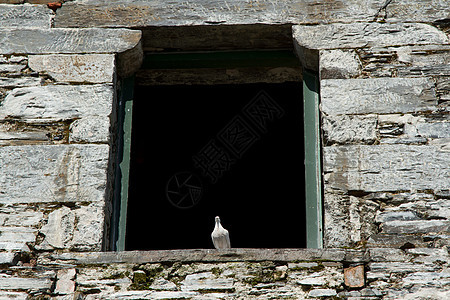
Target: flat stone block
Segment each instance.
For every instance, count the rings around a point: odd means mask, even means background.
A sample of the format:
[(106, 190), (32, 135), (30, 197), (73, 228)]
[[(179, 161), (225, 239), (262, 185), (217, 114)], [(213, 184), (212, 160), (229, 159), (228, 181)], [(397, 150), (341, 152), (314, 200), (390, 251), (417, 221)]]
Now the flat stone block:
[(76, 120), (70, 125), (69, 142), (73, 142), (77, 143), (81, 142), (94, 143), (107, 143), (110, 139), (110, 118), (106, 116), (94, 116)]
[(0, 291), (0, 299), (1, 299), (26, 300), (28, 299), (28, 294), (24, 292), (8, 292)]
[(37, 5), (14, 5), (0, 4), (0, 28), (43, 28), (43, 29), (51, 27), (51, 20), (54, 15), (52, 11), (45, 6)]
[(391, 221), (403, 221), (418, 220), (420, 219), (414, 212), (410, 211), (389, 211), (378, 214), (376, 218), (376, 222), (383, 223)]
[(364, 265), (359, 265), (352, 267), (344, 268), (344, 280), (345, 284), (347, 287), (356, 288), (360, 288), (364, 286), (365, 285), (364, 272)]
[(10, 88), (24, 87), (31, 86), (39, 86), (43, 84), (43, 78), (31, 77), (10, 78), (6, 77), (0, 77), (0, 87), (5, 88)]
[[(73, 2), (66, 2), (58, 11), (55, 21), (56, 27), (84, 27), (131, 26), (135, 27), (199, 25), (228, 24), (271, 23), (275, 24), (298, 23), (310, 24), (357, 21), (372, 21), (378, 10), (384, 4), (377, 1), (371, 0), (363, 2), (356, 0), (339, 1), (321, 0), (301, 0), (279, 1), (262, 0), (251, 2), (244, 0), (234, 0), (230, 2), (219, 2), (204, 0), (191, 0), (183, 1), (183, 6), (176, 2), (134, 0), (110, 1), (105, 4), (94, 0)], [(388, 21), (396, 21), (403, 20), (423, 22), (430, 22), (447, 18), (446, 10), (448, 7), (444, 1), (423, 0), (419, 2), (404, 0), (399, 0), (391, 3), (388, 10), (389, 14)]]
[(5, 290), (49, 290), (52, 285), (52, 280), (45, 278), (29, 278), (9, 277), (1, 278), (0, 283), (0, 289)]
[(371, 261), (378, 262), (396, 262), (394, 261), (402, 262), (407, 261), (411, 259), (411, 256), (406, 254), (403, 250), (399, 249), (391, 248), (369, 248), (369, 253)]
[(87, 29), (0, 29), (0, 39), (2, 42), (0, 45), (0, 54), (70, 54), (93, 53), (120, 53), (137, 47), (141, 38), (141, 32), (137, 30), (123, 29), (112, 29), (91, 28)]
[(15, 251), (30, 252), (30, 250), (28, 246), (27, 246), (25, 242), (16, 242), (0, 241), (0, 250), (9, 251)]
[(431, 138), (450, 138), (450, 122), (448, 121), (444, 121), (442, 122), (418, 122), (415, 126), (416, 131), (416, 135), (418, 135), (422, 137)]
[(221, 250), (211, 249), (168, 250), (139, 251), (105, 252), (71, 253), (53, 254), (51, 259), (79, 264), (98, 264), (121, 263), (150, 263), (173, 262), (227, 262), (250, 261), (285, 261), (289, 262), (298, 261), (333, 261), (340, 262), (344, 260), (351, 262), (361, 261), (364, 256), (364, 252), (352, 250), (329, 249), (239, 249), (225, 249)]
[(234, 278), (217, 278), (210, 272), (205, 272), (203, 273), (199, 273), (195, 274), (187, 275), (185, 279), (182, 283), (181, 290), (184, 291), (201, 291), (205, 292), (206, 291), (210, 292), (219, 291), (224, 291), (233, 292), (234, 290), (233, 283), (234, 285)]
[(319, 52), (319, 56), (320, 74), (321, 79), (342, 79), (355, 77), (359, 75), (361, 70), (361, 63), (355, 51), (353, 50), (323, 50)]
[(0, 147), (0, 160), (2, 164), (0, 171), (0, 203), (19, 203), (75, 201), (86, 202), (104, 201), (106, 186), (109, 145), (33, 145), (31, 146), (20, 146)]
[(299, 45), (311, 49), (326, 49), (376, 47), (412, 45), (439, 44), (449, 44), (449, 39), (446, 34), (435, 27), (426, 24), (412, 23), (354, 23), (350, 24), (335, 24), (312, 26), (293, 26), (293, 34), (294, 38)]
[(126, 292), (122, 292), (110, 294), (107, 298), (112, 300), (115, 299), (120, 300), (143, 299), (168, 300), (173, 299), (175, 300), (182, 299), (193, 299), (194, 295), (195, 297), (201, 294), (197, 292), (175, 291), (128, 291)]
[(0, 265), (9, 265), (13, 263), (15, 256), (15, 254), (13, 253), (6, 253), (2, 252), (1, 254), (0, 252)]
[(449, 233), (450, 231), (450, 221), (438, 220), (420, 220), (416, 221), (392, 221), (386, 222), (382, 224), (382, 232), (390, 234), (391, 233), (405, 234), (418, 233), (444, 232)]
[(9, 242), (22, 243), (33, 242), (36, 240), (37, 230), (38, 229), (26, 227), (9, 227), (3, 226), (1, 227), (0, 228), (0, 242)]
[(370, 144), (374, 143), (377, 138), (377, 117), (373, 115), (371, 116), (349, 116), (345, 115), (341, 116), (335, 116), (332, 115), (328, 116), (324, 116), (323, 121), (322, 128), (324, 136), (325, 144), (329, 145), (334, 144), (364, 143), (368, 143)]
[(40, 249), (70, 249), (73, 251), (100, 251), (102, 242), (104, 219), (105, 218), (102, 205), (91, 204), (91, 205), (75, 209), (71, 209), (63, 207), (54, 211), (49, 214), (47, 224), (42, 227), (40, 231), (45, 237), (43, 243), (39, 245)]
[(338, 146), (324, 147), (324, 153), (325, 189), (351, 190), (371, 192), (417, 190), (442, 190), (448, 188), (448, 179), (450, 175), (450, 155), (436, 146), (420, 145), (385, 145), (363, 146), (356, 145), (354, 146)]
[(369, 264), (369, 268), (371, 272), (390, 273), (404, 273), (427, 272), (433, 272), (438, 270), (441, 268), (437, 265), (433, 264), (427, 264), (403, 262), (375, 262)]
[(112, 83), (114, 78), (115, 64), (114, 55), (100, 54), (70, 55), (33, 55), (29, 56), (29, 67), (33, 70), (39, 72), (43, 72), (49, 75), (57, 81), (64, 82), (89, 83)]
[(37, 226), (43, 218), (43, 213), (40, 211), (22, 211), (21, 207), (14, 206), (12, 210), (16, 209), (16, 211), (6, 212), (4, 214), (0, 208), (0, 226)]
[(321, 297), (332, 297), (337, 295), (337, 294), (336, 290), (332, 289), (313, 289), (315, 290), (311, 290), (308, 294), (308, 297), (318, 298)]
[(430, 78), (372, 78), (368, 79), (330, 79), (321, 81), (321, 105), (323, 113), (330, 115), (355, 114), (386, 113), (402, 113), (426, 111), (431, 111), (436, 109), (438, 104), (434, 86), (434, 81)]
[(73, 86), (61, 85), (49, 85), (47, 86), (20, 88), (15, 89), (8, 94), (2, 103), (0, 110), (0, 119), (19, 119), (25, 121), (48, 121), (67, 120), (81, 118), (89, 116), (108, 116), (111, 114), (114, 94), (112, 86), (108, 85), (77, 85)]

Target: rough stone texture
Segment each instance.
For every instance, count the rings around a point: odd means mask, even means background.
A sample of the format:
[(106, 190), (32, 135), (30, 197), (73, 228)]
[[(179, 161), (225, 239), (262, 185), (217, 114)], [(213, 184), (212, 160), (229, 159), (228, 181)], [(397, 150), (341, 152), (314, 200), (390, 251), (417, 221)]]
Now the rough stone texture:
[(0, 27), (5, 28), (50, 28), (53, 15), (51, 10), (44, 6), (26, 5), (10, 5), (0, 4)]
[[(94, 0), (85, 0), (65, 3), (56, 16), (55, 25), (59, 27), (107, 27), (111, 26), (124, 27), (167, 26), (197, 25), (210, 24), (239, 24), (266, 23), (270, 24), (289, 23), (297, 24), (302, 23), (348, 23), (358, 21), (371, 21), (378, 15), (377, 13), (383, 5), (380, 1), (372, 0), (363, 2), (356, 0), (341, 1), (317, 0), (274, 1), (266, 0), (255, 1), (237, 0), (232, 2), (203, 0), (199, 1), (192, 0), (184, 1), (182, 6), (177, 3), (168, 3), (164, 1), (132, 1), (112, 1), (106, 4), (100, 4)], [(443, 19), (448, 17), (446, 1), (437, 0), (424, 0), (420, 2), (409, 0), (393, 1), (387, 9), (387, 19), (392, 21), (405, 20), (414, 20), (418, 22), (430, 22)], [(382, 20), (384, 15), (384, 10), (380, 12)]]
[(57, 261), (76, 264), (120, 263), (162, 263), (166, 262), (170, 263), (179, 262), (187, 263), (198, 262), (205, 262), (209, 263), (218, 262), (251, 261), (282, 261), (286, 262), (291, 261), (312, 261), (319, 260), (339, 262), (340, 261), (357, 262), (363, 259), (364, 253), (356, 250), (328, 249), (228, 249), (224, 250), (204, 249), (190, 249), (188, 250), (166, 250), (113, 252), (97, 253), (93, 252), (89, 253), (65, 253), (52, 255), (51, 258)]
[(450, 72), (449, 59), (450, 45), (436, 45), (420, 45), (396, 47), (386, 47), (364, 48), (356, 50), (360, 59), (362, 65), (361, 72), (358, 76), (363, 77), (398, 77), (443, 76), (448, 76)]
[(293, 26), (293, 35), (297, 43), (302, 46), (311, 49), (350, 49), (368, 47), (396, 46), (409, 45), (444, 44), (449, 44), (449, 38), (445, 33), (430, 25), (417, 23), (410, 24), (406, 23), (401, 24), (389, 23), (355, 23), (351, 24), (336, 24), (312, 26)]
[(12, 78), (0, 77), (0, 88), (14, 88), (19, 87), (34, 86), (38, 86), (42, 85), (43, 81), (42, 78), (31, 77), (19, 78)]
[[(107, 178), (107, 166), (109, 155), (109, 145), (64, 145), (38, 146), (29, 146), (0, 147), (0, 160), (2, 164), (0, 175), (0, 203), (7, 204), (13, 203), (56, 202), (81, 202), (104, 201)], [(38, 177), (39, 181), (34, 180)]]
[(377, 231), (377, 227), (375, 223), (376, 213), (380, 210), (380, 205), (372, 200), (359, 198), (358, 197), (345, 195), (341, 193), (330, 193), (326, 192), (324, 195), (324, 223), (325, 233), (324, 235), (325, 247), (331, 247), (355, 246), (360, 245)]
[(434, 87), (434, 81), (430, 78), (377, 78), (375, 79), (329, 79), (321, 81), (321, 105), (323, 113), (329, 115), (353, 114), (390, 113), (402, 113), (426, 111), (434, 111), (438, 105)]
[[(27, 54), (39, 54), (62, 53), (66, 54), (81, 53), (120, 53), (136, 47), (140, 40), (142, 34), (138, 31), (125, 29), (99, 29), (94, 28), (80, 30), (70, 29), (0, 29), (0, 37), (3, 41), (0, 45), (0, 53), (5, 54), (16, 54), (20, 53)], [(22, 43), (25, 39), (28, 43)]]
[[(141, 39), (141, 32), (136, 30), (122, 29), (102, 29), (94, 28), (78, 30), (74, 29), (0, 29), (0, 53), (5, 54), (67, 54), (90, 53), (118, 53), (117, 70), (119, 74), (125, 77), (129, 76), (135, 72), (141, 65), (143, 57)], [(22, 43), (25, 39), (28, 43)]]
[(15, 254), (13, 253), (0, 253), (0, 265), (9, 265), (13, 263), (15, 256)]
[(338, 144), (352, 144), (356, 143), (373, 144), (377, 139), (377, 116), (372, 115), (360, 116), (334, 116), (332, 115), (324, 117), (322, 126), (324, 143), (325, 145)]
[(109, 117), (105, 116), (92, 116), (92, 117), (75, 120), (70, 126), (70, 131), (69, 142), (73, 142), (77, 143), (81, 142), (96, 143), (107, 143), (110, 138), (110, 121)]
[(335, 50), (324, 50), (320, 51), (319, 55), (320, 59), (319, 63), (320, 65), (320, 75), (321, 79), (327, 79), (331, 78), (336, 79), (342, 79), (355, 77), (359, 75), (361, 71), (361, 63), (356, 52), (353, 50), (342, 50), (339, 49)]
[(54, 85), (38, 87), (19, 88), (15, 89), (6, 96), (0, 108), (0, 119), (19, 119), (25, 121), (38, 121), (67, 120), (93, 116), (108, 116), (111, 114), (113, 101), (113, 92), (112, 87), (108, 85), (76, 86)]
[(50, 290), (52, 283), (52, 281), (46, 278), (38, 279), (40, 278), (25, 278), (13, 277), (9, 276), (1, 279), (0, 282), (0, 290), (9, 290), (7, 289), (16, 290)]
[(334, 189), (373, 192), (407, 190), (435, 190), (448, 189), (448, 182), (450, 159), (449, 152), (443, 151), (438, 147), (433, 146), (397, 145), (377, 145), (375, 146), (333, 146), (324, 148), (325, 182), (327, 189)]
[(89, 83), (112, 83), (114, 79), (115, 64), (114, 55), (96, 54), (87, 54), (83, 55), (33, 55), (29, 56), (29, 67), (33, 70), (39, 72), (43, 72), (47, 74), (57, 81), (64, 82)]

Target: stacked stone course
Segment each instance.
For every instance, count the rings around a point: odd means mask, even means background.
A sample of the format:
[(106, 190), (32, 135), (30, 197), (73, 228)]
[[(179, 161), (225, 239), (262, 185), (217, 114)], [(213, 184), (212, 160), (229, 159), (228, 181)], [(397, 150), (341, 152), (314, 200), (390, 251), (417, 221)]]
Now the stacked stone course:
[[(385, 1), (344, 1), (306, 0), (284, 1), (185, 1), (181, 3), (161, 1), (96, 1), (90, 0), (60, 1), (63, 7), (47, 6), (50, 1), (0, 0), (0, 298), (15, 299), (397, 299), (450, 299), (449, 247), (450, 239), (450, 40), (449, 33), (450, 5), (444, 0), (394, 0), (381, 10)], [(324, 193), (324, 250), (306, 249), (256, 249), (107, 252), (113, 182), (119, 81), (133, 74), (140, 68), (143, 50), (155, 49), (150, 33), (160, 27), (247, 26), (252, 24), (292, 25), (292, 39), (303, 68), (319, 75)]]

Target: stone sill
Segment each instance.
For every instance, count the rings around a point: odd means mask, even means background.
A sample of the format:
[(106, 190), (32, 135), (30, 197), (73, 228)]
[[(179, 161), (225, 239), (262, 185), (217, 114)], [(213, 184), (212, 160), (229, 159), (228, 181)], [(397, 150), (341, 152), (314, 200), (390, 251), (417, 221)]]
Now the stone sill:
[(355, 263), (368, 261), (364, 251), (341, 249), (262, 249), (236, 248), (234, 249), (223, 249), (219, 250), (213, 249), (166, 250), (138, 251), (108, 252), (85, 252), (53, 254), (45, 258), (42, 264), (57, 264), (88, 265), (126, 263), (138, 264), (153, 263), (176, 262), (188, 263), (191, 262), (242, 262), (247, 261), (251, 262), (270, 261), (288, 262), (323, 261)]

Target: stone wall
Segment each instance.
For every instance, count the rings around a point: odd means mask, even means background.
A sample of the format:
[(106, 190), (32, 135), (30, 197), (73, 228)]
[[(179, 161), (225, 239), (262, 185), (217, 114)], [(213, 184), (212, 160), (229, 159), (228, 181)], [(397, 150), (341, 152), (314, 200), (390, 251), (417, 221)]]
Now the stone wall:
[[(0, 1), (0, 298), (71, 299), (302, 299), (339, 297), (353, 299), (446, 299), (450, 297), (449, 245), (450, 239), (450, 119), (450, 55), (449, 30), (450, 6), (446, 0), (343, 1), (315, 0), (276, 1), (187, 1), (179, 2), (153, 1), (63, 1), (62, 7), (42, 1)], [(190, 250), (112, 253), (100, 251), (107, 250), (114, 173), (117, 95), (120, 80), (137, 71), (142, 59), (142, 49), (151, 50), (170, 40), (156, 39), (155, 32), (193, 26), (209, 33), (219, 32), (221, 26), (248, 26), (253, 24), (268, 25), (274, 37), (277, 29), (292, 25), (292, 39), (303, 67), (320, 75), (321, 124), (323, 148), (324, 210), (325, 217), (324, 240), (326, 250), (302, 249), (272, 249)], [(199, 43), (214, 45), (214, 35), (204, 35)]]

